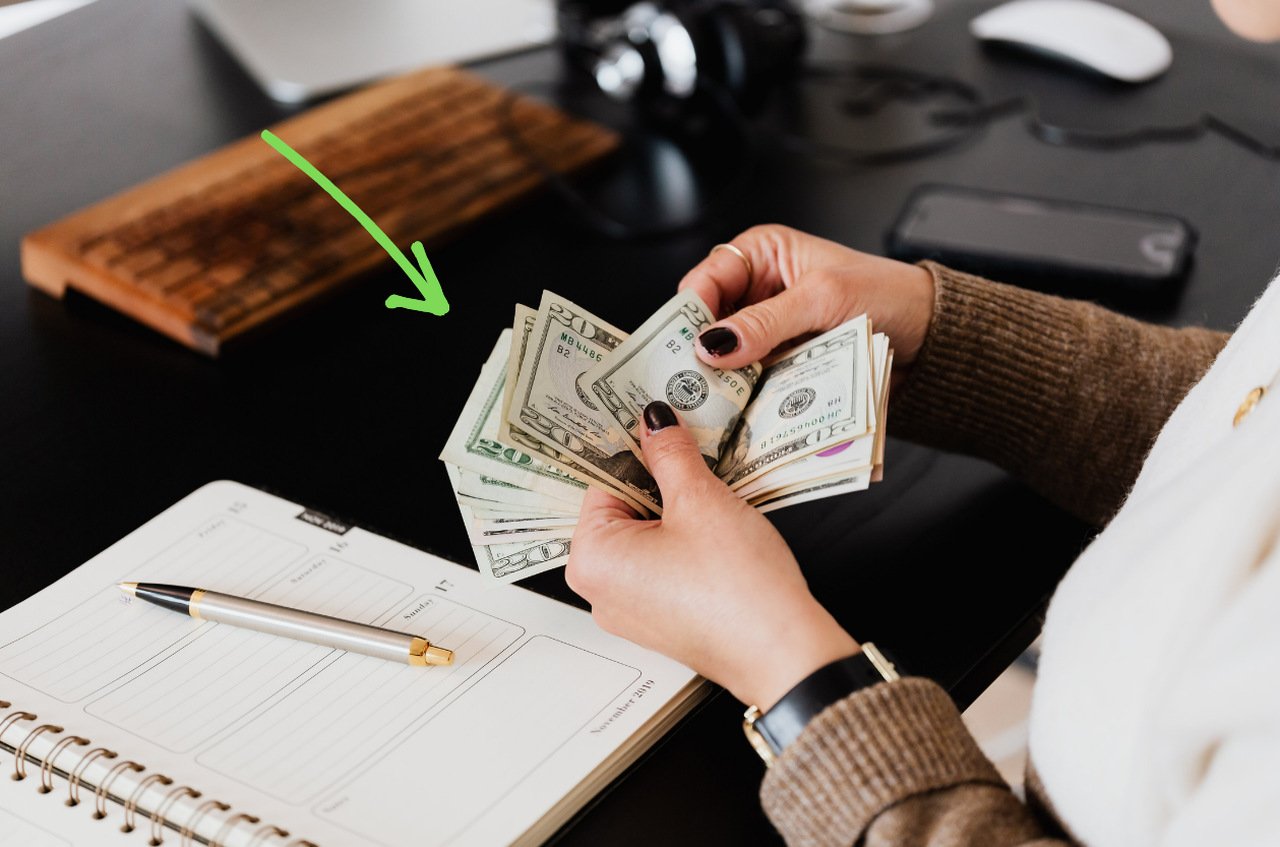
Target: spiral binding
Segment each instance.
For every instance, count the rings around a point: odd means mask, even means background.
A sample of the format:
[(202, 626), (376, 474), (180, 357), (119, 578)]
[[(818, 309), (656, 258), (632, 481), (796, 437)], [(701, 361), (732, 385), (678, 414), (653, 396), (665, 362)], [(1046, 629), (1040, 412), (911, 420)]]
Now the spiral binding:
[[(74, 735), (60, 737), (44, 758), (38, 758), (29, 752), (32, 743), (41, 735), (63, 735), (64, 727), (47, 723), (36, 724), (37, 714), (14, 709), (10, 702), (0, 699), (0, 749), (14, 754), (12, 779), (18, 782), (27, 778), (27, 762), (40, 765), (38, 793), (52, 793), (54, 775), (66, 779), (68, 792), (65, 806), (79, 806), (81, 785), (93, 789), (94, 810), (91, 817), (101, 820), (108, 816), (108, 801), (123, 807), (122, 833), (131, 833), (137, 828), (138, 805), (143, 795), (153, 787), (174, 785), (174, 781), (163, 774), (151, 773), (137, 783), (127, 797), (111, 793), (111, 786), (126, 772), (143, 773), (146, 767), (131, 760), (116, 761), (96, 786), (83, 779), (89, 766), (98, 759), (113, 761), (119, 758), (117, 753), (104, 747), (90, 747), (91, 740)], [(180, 847), (188, 847), (196, 842), (212, 847), (226, 847), (227, 839), (241, 827), (253, 827), (247, 847), (318, 847), (311, 842), (301, 839), (288, 840), (290, 832), (272, 824), (261, 825), (258, 816), (241, 813), (232, 814), (230, 805), (217, 800), (205, 800), (181, 821), (168, 818), (169, 811), (180, 799), (201, 799), (202, 793), (188, 786), (180, 785), (169, 790), (147, 816), (150, 821), (148, 845), (155, 847), (164, 844), (165, 831), (178, 836)], [(201, 821), (214, 812), (227, 814), (214, 837), (206, 838), (196, 834)], [(35, 724), (15, 746), (3, 740), (4, 733), (24, 720)], [(69, 768), (57, 764), (58, 759), (77, 747), (88, 747)]]

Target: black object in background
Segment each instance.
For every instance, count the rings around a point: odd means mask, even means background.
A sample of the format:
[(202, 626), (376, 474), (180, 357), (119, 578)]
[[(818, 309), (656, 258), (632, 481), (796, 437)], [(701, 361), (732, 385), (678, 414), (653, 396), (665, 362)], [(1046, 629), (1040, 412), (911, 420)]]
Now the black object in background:
[(1188, 272), (1196, 239), (1195, 231), (1185, 220), (1172, 215), (941, 185), (925, 185), (914, 191), (887, 236), (886, 247), (892, 257), (908, 261), (932, 259), (954, 268), (1011, 283), (1123, 302), (1171, 297)]
[(660, 119), (667, 113), (706, 108), (705, 93), (708, 86), (726, 93), (741, 111), (750, 112), (779, 80), (793, 71), (806, 46), (806, 32), (801, 12), (790, 0), (659, 0), (621, 4), (612, 0), (559, 0), (557, 16), (560, 38), (571, 60), (589, 74), (603, 92), (620, 101), (635, 103)]

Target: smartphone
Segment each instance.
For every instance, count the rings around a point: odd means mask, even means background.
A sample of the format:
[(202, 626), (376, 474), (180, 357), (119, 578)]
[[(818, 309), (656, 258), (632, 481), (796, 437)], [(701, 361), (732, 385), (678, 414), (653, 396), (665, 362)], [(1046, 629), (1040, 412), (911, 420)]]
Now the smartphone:
[(943, 185), (925, 185), (913, 192), (886, 238), (888, 255), (906, 261), (932, 259), (959, 270), (1002, 281), (1071, 295), (1123, 300), (1167, 296), (1176, 290), (1189, 271), (1197, 235), (1190, 224), (1178, 216)]

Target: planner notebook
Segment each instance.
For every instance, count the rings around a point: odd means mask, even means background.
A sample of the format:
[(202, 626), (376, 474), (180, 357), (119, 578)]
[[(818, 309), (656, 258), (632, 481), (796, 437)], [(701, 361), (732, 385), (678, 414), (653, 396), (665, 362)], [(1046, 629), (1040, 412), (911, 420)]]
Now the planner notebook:
[[(600, 631), (587, 613), (520, 588), (484, 582), (477, 572), (230, 481), (208, 484), (48, 588), (0, 615), (0, 846), (198, 843), (228, 847), (535, 844), (550, 836), (706, 694), (704, 682), (684, 666)], [(115, 587), (122, 579), (186, 584), (324, 613), (423, 636), (456, 652), (451, 666), (419, 668), (186, 617), (124, 596)]]

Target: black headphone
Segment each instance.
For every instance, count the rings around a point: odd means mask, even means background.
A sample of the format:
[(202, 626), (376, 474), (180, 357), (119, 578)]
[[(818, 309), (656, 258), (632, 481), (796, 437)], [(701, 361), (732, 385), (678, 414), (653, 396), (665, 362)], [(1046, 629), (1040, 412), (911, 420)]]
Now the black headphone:
[(742, 111), (753, 111), (774, 81), (795, 67), (806, 43), (802, 16), (788, 0), (676, 0), (635, 2), (614, 0), (563, 0), (557, 9), (560, 34), (572, 59), (590, 73), (599, 88), (614, 99), (642, 104), (692, 102), (711, 85), (728, 94)]

